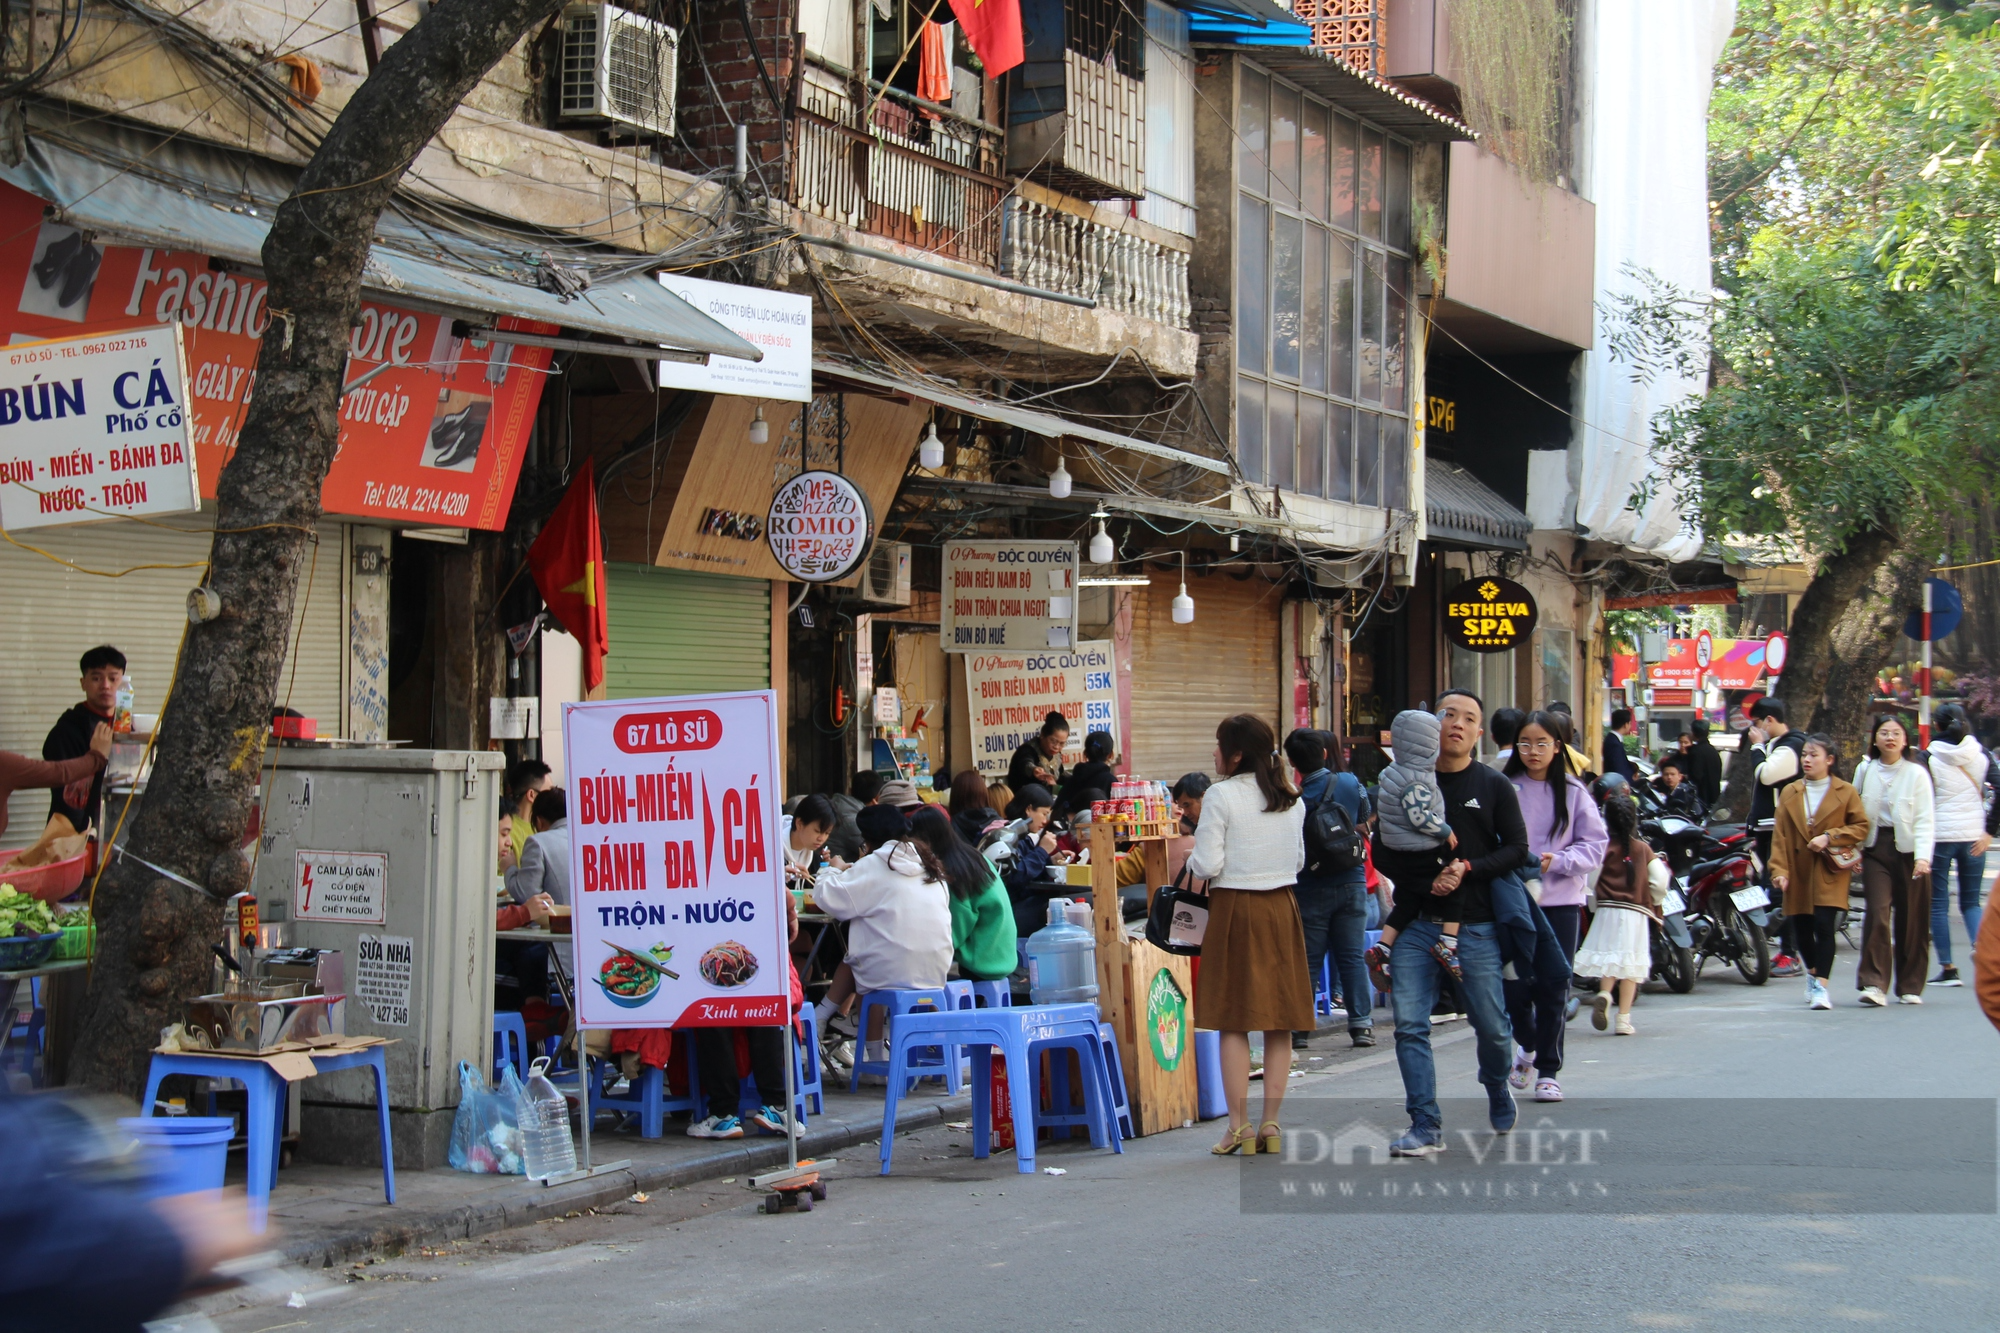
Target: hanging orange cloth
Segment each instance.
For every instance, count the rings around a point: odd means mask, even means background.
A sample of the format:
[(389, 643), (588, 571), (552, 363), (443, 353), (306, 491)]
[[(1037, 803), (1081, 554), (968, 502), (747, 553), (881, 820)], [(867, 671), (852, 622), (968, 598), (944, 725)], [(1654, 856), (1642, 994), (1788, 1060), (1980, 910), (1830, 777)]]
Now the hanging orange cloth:
[(917, 94), (921, 99), (948, 106), (952, 98), (952, 71), (949, 45), (944, 27), (926, 18), (920, 31), (920, 41)]

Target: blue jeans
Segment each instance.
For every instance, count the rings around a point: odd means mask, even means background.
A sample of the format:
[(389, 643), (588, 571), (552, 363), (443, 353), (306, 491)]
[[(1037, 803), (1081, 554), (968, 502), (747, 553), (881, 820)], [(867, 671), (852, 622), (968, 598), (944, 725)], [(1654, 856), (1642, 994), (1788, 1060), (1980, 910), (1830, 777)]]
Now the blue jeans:
[[(1406, 1106), (1413, 1128), (1435, 1132), (1441, 1129), (1431, 1035), (1431, 1011), (1436, 1000), (1443, 966), (1430, 951), (1442, 934), (1437, 923), (1419, 920), (1398, 936), (1391, 950), (1391, 973), (1397, 1058), (1406, 1093)], [(1465, 978), (1460, 990), (1476, 1035), (1479, 1081), (1489, 1089), (1504, 1085), (1511, 1064), (1512, 1033), (1503, 998), (1500, 954), (1493, 923), (1462, 924), (1456, 953)]]
[(1372, 989), (1363, 960), (1368, 896), (1361, 871), (1328, 882), (1303, 876), (1294, 890), (1304, 929), (1309, 977), (1317, 984), (1323, 959), (1332, 954), (1334, 983), (1347, 1003), (1349, 1032), (1372, 1029)]
[(1949, 926), (1949, 891), (1952, 866), (1957, 866), (1960, 910), (1969, 941), (1977, 939), (1982, 916), (1981, 905), (1985, 855), (1972, 855), (1972, 842), (1938, 842), (1934, 848), (1931, 873), (1931, 936), (1940, 966), (1950, 966), (1952, 962)]

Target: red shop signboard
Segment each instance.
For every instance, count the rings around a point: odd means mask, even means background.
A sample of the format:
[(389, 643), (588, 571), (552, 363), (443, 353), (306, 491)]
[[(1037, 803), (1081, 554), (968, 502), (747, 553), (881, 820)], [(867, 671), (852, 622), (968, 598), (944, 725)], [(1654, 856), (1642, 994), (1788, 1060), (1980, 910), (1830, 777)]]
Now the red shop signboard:
[[(403, 309), (371, 297), (364, 300), (351, 338), (350, 382), (384, 364), (389, 365), (342, 399), (338, 452), (322, 491), (322, 505), (328, 513), (441, 526), (500, 529), (504, 524), (551, 355), (548, 349), (492, 344), (480, 349), (452, 335), (452, 317)], [(205, 254), (92, 243), (83, 233), (44, 218), (44, 201), (0, 183), (0, 335), (18, 341), (179, 322), (185, 341), (200, 494), (211, 499), (241, 427), (254, 380), (260, 340), (271, 319), (264, 279), (217, 268)], [(503, 317), (500, 328), (554, 334), (555, 325)]]

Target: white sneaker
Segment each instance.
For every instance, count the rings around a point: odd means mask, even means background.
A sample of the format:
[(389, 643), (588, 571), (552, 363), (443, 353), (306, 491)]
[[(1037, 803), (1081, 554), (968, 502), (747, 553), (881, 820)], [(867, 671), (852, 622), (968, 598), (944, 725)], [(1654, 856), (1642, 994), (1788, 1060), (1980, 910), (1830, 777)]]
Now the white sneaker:
[(1828, 990), (1824, 983), (1814, 979), (1812, 990), (1809, 994), (1809, 1008), (1813, 1010), (1829, 1010), (1833, 1008)]
[(1635, 1035), (1635, 1028), (1629, 1016), (1621, 1014), (1617, 1017), (1614, 1029), (1614, 1035)]
[(702, 1139), (739, 1139), (745, 1136), (740, 1121), (734, 1115), (722, 1116), (711, 1115), (705, 1119), (691, 1123), (686, 1130), (687, 1136)]
[(1594, 1028), (1601, 1032), (1608, 1030), (1611, 1010), (1612, 998), (1609, 992), (1600, 991), (1589, 999), (1593, 1010), (1591, 1020)]
[(1898, 1002), (1905, 1005), (1921, 1005), (1923, 1002), (1922, 996), (1917, 994), (1903, 994), (1898, 996)]
[(1884, 1007), (1887, 1003), (1886, 995), (1881, 988), (1870, 986), (1862, 989), (1859, 994), (1858, 1001), (1860, 1005), (1872, 1007)]

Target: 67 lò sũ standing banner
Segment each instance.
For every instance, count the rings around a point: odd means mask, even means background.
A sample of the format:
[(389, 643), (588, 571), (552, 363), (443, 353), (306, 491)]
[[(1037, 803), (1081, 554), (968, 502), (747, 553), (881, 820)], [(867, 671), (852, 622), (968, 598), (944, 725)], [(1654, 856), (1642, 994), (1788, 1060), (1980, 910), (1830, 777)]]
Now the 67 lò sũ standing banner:
[(570, 782), (571, 884), (580, 1027), (775, 1026), (789, 1021), (790, 995), (783, 856), (778, 830), (779, 791), (775, 696), (770, 690), (712, 695), (565, 704), (563, 721)]

